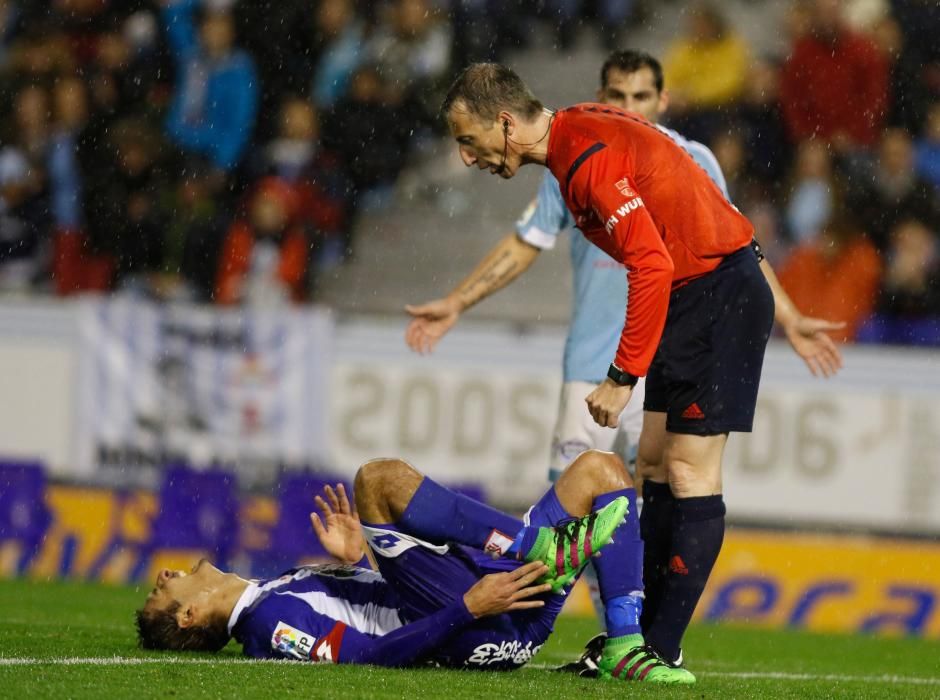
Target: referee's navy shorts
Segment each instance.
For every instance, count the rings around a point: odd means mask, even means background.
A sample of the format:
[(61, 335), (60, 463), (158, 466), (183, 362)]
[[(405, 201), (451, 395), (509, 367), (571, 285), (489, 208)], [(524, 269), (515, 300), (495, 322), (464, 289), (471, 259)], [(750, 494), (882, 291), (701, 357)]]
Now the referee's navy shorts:
[(729, 432), (751, 432), (763, 360), (774, 317), (774, 302), (772, 292), (761, 271), (754, 249), (750, 245), (727, 256), (713, 272), (694, 280), (672, 292), (663, 336), (647, 376), (644, 410), (667, 413), (666, 430), (675, 433), (702, 435), (714, 435)]

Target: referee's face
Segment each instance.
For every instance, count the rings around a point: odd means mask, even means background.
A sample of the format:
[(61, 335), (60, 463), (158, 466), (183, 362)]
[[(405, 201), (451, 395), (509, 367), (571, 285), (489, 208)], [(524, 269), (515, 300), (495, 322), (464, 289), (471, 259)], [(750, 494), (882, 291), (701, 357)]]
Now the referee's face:
[(654, 75), (651, 69), (645, 66), (636, 71), (630, 73), (614, 67), (608, 70), (606, 85), (599, 90), (598, 97), (599, 101), (638, 114), (654, 124), (666, 109), (668, 102), (668, 96), (665, 90), (661, 92), (657, 89)]
[(508, 143), (506, 129), (500, 127), (500, 122), (487, 123), (475, 115), (461, 109), (461, 103), (457, 102), (447, 115), (447, 120), (453, 136), (457, 142), (460, 156), (466, 166), (474, 166), (507, 179), (513, 176), (520, 165), (518, 157)]

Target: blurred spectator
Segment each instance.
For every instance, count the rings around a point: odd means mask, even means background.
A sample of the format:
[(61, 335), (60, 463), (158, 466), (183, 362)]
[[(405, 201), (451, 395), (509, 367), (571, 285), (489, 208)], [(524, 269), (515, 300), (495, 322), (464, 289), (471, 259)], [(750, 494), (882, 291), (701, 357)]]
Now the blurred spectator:
[(817, 235), (836, 210), (836, 201), (837, 189), (828, 145), (823, 141), (812, 139), (804, 142), (798, 147), (793, 169), (791, 189), (785, 208), (787, 225), (790, 236), (796, 244), (806, 243)]
[(739, 208), (752, 223), (755, 230), (755, 237), (759, 242), (766, 257), (775, 265), (788, 257), (791, 247), (791, 242), (786, 233), (784, 223), (778, 208), (774, 203), (774, 198), (771, 192), (772, 183), (762, 182), (758, 179), (749, 183), (744, 198), (735, 203)]
[(249, 199), (247, 216), (232, 225), (224, 242), (217, 275), (215, 301), (220, 304), (242, 303), (251, 305), (274, 306), (305, 299), (309, 253), (307, 238), (296, 222), (297, 195), (289, 184), (277, 178), (269, 177), (259, 182)]
[(888, 129), (882, 137), (871, 177), (856, 178), (849, 203), (853, 210), (869, 227), (873, 242), (883, 251), (887, 248), (889, 232), (901, 218), (916, 217), (935, 231), (940, 224), (940, 197), (933, 187), (918, 176), (914, 167), (914, 150), (911, 136), (902, 129)]
[(312, 97), (317, 106), (324, 109), (331, 107), (346, 94), (351, 76), (362, 60), (362, 48), (365, 32), (364, 22), (356, 16), (353, 0), (322, 0), (316, 10), (316, 28), (314, 48), (320, 56), (313, 74)]
[(846, 26), (859, 33), (871, 33), (874, 27), (890, 15), (890, 4), (888, 0), (843, 0), (843, 16)]
[(232, 15), (227, 11), (207, 7), (202, 14), (198, 37), (195, 19), (197, 0), (163, 0), (165, 28), (178, 69), (175, 91), (166, 124), (170, 139), (187, 152), (207, 158), (217, 169), (230, 172), (239, 162), (253, 132), (259, 97), (259, 85), (253, 60), (247, 53), (235, 47), (236, 32)]
[(167, 182), (160, 158), (162, 152), (158, 135), (144, 122), (138, 119), (127, 119), (116, 123), (110, 129), (106, 147), (99, 152), (110, 174), (108, 178), (97, 181), (85, 191), (84, 206), (90, 246), (93, 252), (110, 256), (114, 260), (117, 286), (140, 286), (148, 274), (159, 268), (163, 253), (163, 234), (166, 223), (161, 206)]
[(13, 39), (18, 28), (20, 17), (20, 13), (17, 4), (14, 0), (0, 0), (0, 70), (6, 68), (10, 55), (10, 50)]
[(840, 154), (875, 144), (886, 117), (888, 105), (888, 67), (884, 57), (872, 41), (847, 29), (842, 21), (840, 0), (813, 0), (811, 25), (808, 32), (796, 41), (783, 67), (781, 87), (781, 101), (791, 141), (798, 142), (815, 137), (830, 141)]
[(911, 114), (911, 105), (908, 100), (914, 93), (914, 85), (917, 80), (916, 72), (911, 71), (909, 65), (900, 59), (903, 53), (904, 36), (900, 26), (890, 14), (886, 12), (872, 21), (866, 28), (865, 34), (870, 37), (888, 65), (889, 102), (886, 106), (887, 113), (884, 123), (888, 125), (906, 124)]
[(784, 14), (782, 26), (783, 32), (785, 37), (791, 46), (796, 44), (800, 40), (810, 34), (813, 22), (811, 7), (812, 0), (791, 0)]
[[(545, 7), (551, 22), (555, 28), (559, 49), (570, 49), (576, 38), (576, 31), (586, 11), (586, 0), (547, 0)], [(619, 49), (620, 31), (628, 19), (634, 4), (634, 0), (597, 0), (594, 8), (602, 42), (607, 50)]]
[(940, 256), (938, 252), (938, 237), (922, 223), (912, 218), (899, 223), (891, 232), (884, 286), (880, 296), (876, 314), (870, 317), (859, 331), (858, 341), (892, 344), (940, 347)]
[(354, 189), (355, 207), (359, 206), (371, 191), (377, 192), (389, 188), (403, 168), (409, 145), (411, 125), (401, 118), (401, 108), (386, 101), (386, 92), (381, 75), (374, 66), (362, 66), (353, 74), (348, 95), (336, 105), (325, 125), (323, 142), (338, 154), (347, 165)]
[(940, 240), (924, 223), (915, 219), (906, 219), (899, 222), (890, 232), (883, 288), (878, 305), (878, 312), (899, 318), (914, 319), (935, 316), (940, 318)]
[(767, 183), (780, 182), (789, 169), (791, 154), (781, 111), (779, 90), (780, 70), (771, 60), (764, 58), (755, 61), (750, 65), (743, 95), (731, 111), (731, 120), (735, 130), (742, 135), (747, 173)]
[[(523, 3), (509, 3), (502, 0), (452, 0), (448, 15), (453, 27), (453, 64), (461, 67), (473, 62), (497, 60), (507, 48), (521, 48), (525, 46), (531, 33), (530, 23), (531, 19)], [(559, 32), (564, 33), (565, 29), (559, 28)], [(573, 32), (568, 38), (573, 39)]]
[(47, 157), (51, 135), (49, 94), (42, 86), (34, 84), (26, 84), (17, 91), (13, 100), (12, 122), (7, 124), (9, 132), (4, 140), (8, 143), (13, 143), (35, 168), (43, 169)]
[(288, 98), (281, 107), (279, 135), (263, 149), (263, 173), (274, 175), (293, 186), (298, 199), (298, 221), (306, 228), (315, 252), (317, 261), (328, 266), (342, 259), (348, 242), (348, 224), (352, 204), (353, 186), (339, 157), (322, 146), (318, 113), (309, 102), (300, 98)]
[[(317, 54), (313, 49), (315, 33), (315, 17), (321, 10), (324, 0), (278, 0), (274, 2), (254, 2), (242, 0), (233, 9), (244, 47), (255, 60), (260, 77), (262, 113), (275, 108), (286, 93), (299, 94), (306, 92), (318, 59)], [(259, 126), (263, 129), (268, 125), (262, 122)]]
[(711, 147), (724, 175), (729, 195), (732, 202), (738, 202), (742, 196), (746, 180), (745, 163), (746, 157), (745, 146), (740, 129), (735, 129), (719, 134), (712, 140)]
[(229, 220), (224, 203), (214, 196), (212, 172), (206, 167), (188, 167), (174, 187), (167, 192), (162, 203), (165, 222), (161, 260), (158, 268), (149, 278), (149, 292), (158, 299), (206, 302), (211, 300), (215, 288), (218, 256)]
[(8, 144), (0, 153), (0, 199), (0, 259), (3, 271), (0, 275), (0, 287), (25, 291), (36, 281), (45, 261), (43, 260), (50, 226), (48, 164), (50, 152), (51, 133), (48, 93), (39, 85), (25, 85), (16, 92), (13, 101), (12, 120), (6, 125), (8, 133), (3, 140)]
[[(8, 65), (11, 71), (24, 81), (33, 84), (47, 84), (53, 82), (55, 76), (73, 71), (75, 67), (75, 61), (66, 36), (53, 22), (48, 12), (48, 8), (43, 7), (41, 16), (22, 21), (22, 31), (15, 36), (10, 47)], [(41, 2), (32, 7), (18, 4), (19, 11), (37, 12)]]
[(410, 124), (410, 129), (421, 123), (432, 126), (438, 126), (437, 113), (441, 96), (437, 90), (446, 87), (443, 83), (449, 76), (452, 38), (449, 25), (441, 19), (428, 0), (394, 0), (388, 9), (388, 15), (377, 29), (375, 36), (370, 39), (367, 50), (384, 84), (384, 102), (402, 110), (401, 117)]
[(915, 169), (918, 176), (933, 185), (936, 190), (940, 192), (940, 99), (930, 107), (921, 137), (915, 144)]
[(81, 171), (78, 156), (78, 138), (88, 121), (87, 93), (84, 82), (77, 78), (65, 78), (55, 85), (53, 92), (55, 122), (50, 141), (50, 150), (48, 160), (50, 188), (53, 223), (58, 230), (77, 231), (83, 225)]
[(0, 149), (0, 291), (27, 292), (42, 266), (41, 253), (48, 225), (48, 209), (44, 196), (44, 182), (42, 176), (19, 149), (8, 146)]
[(707, 141), (724, 120), (719, 110), (735, 101), (743, 92), (748, 66), (748, 48), (743, 39), (736, 34), (718, 8), (707, 2), (701, 2), (688, 10), (686, 32), (672, 43), (663, 62), (666, 83), (670, 92), (670, 119), (691, 138)]
[(780, 281), (795, 303), (806, 314), (846, 322), (845, 330), (834, 334), (838, 340), (851, 341), (862, 323), (874, 309), (878, 294), (882, 267), (881, 259), (875, 246), (849, 222), (838, 215), (825, 226), (817, 237), (797, 247), (778, 270)]
[(130, 15), (120, 24), (114, 23), (113, 27), (99, 34), (95, 57), (95, 70), (111, 75), (121, 103), (131, 111), (153, 111), (165, 108), (168, 98), (167, 77), (173, 70), (161, 38), (158, 19), (154, 13), (141, 10)]
[(899, 124), (916, 133), (923, 123), (928, 107), (940, 97), (940, 40), (940, 5), (934, 0), (892, 0), (892, 12), (903, 32), (903, 41), (900, 55), (897, 60), (898, 67), (895, 72), (905, 80), (895, 87), (895, 98), (899, 103), (894, 123)]
[(261, 151), (263, 158), (262, 170), (266, 174), (272, 174), (292, 184), (300, 180), (312, 161), (321, 154), (319, 139), (320, 133), (319, 119), (316, 109), (304, 99), (294, 96), (283, 101), (280, 108), (277, 135)]

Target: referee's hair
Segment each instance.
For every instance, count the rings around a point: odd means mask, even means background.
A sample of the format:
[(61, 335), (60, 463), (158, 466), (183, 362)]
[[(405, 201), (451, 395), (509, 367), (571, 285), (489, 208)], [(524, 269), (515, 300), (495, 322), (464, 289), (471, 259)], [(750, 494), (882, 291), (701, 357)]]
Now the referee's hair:
[(609, 72), (613, 67), (626, 73), (633, 73), (644, 68), (648, 68), (652, 71), (657, 92), (661, 92), (664, 88), (664, 79), (662, 66), (658, 60), (650, 54), (642, 51), (632, 50), (620, 50), (610, 54), (603, 65), (601, 71), (601, 88), (606, 88), (608, 84)]
[(510, 111), (527, 121), (533, 120), (543, 109), (543, 105), (534, 95), (518, 75), (508, 67), (497, 63), (474, 63), (465, 68), (457, 77), (446, 94), (440, 109), (440, 116), (444, 119), (458, 100), (468, 112), (485, 121), (495, 121), (502, 110)]

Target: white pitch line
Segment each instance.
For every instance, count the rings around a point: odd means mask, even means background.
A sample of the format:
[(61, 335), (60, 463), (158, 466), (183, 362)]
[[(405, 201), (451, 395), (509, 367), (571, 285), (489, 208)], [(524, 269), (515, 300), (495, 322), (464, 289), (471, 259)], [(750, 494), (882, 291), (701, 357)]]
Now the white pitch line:
[[(770, 671), (764, 672), (706, 671), (698, 672), (694, 673), (698, 677), (719, 677), (762, 680), (818, 681), (877, 683), (940, 686), (940, 678), (926, 677), (913, 677), (884, 674), (879, 676), (855, 676), (851, 675), (795, 673)], [(549, 664), (526, 664), (525, 669), (549, 670), (557, 666)]]
[[(0, 657), (0, 666), (40, 666), (44, 665), (63, 666), (129, 666), (152, 665), (251, 665), (281, 663), (278, 659), (266, 660), (235, 658), (126, 657), (112, 656), (110, 657), (60, 657), (46, 658), (24, 657)], [(852, 675), (797, 673), (766, 671), (762, 672), (708, 671), (699, 673), (700, 677), (716, 677), (763, 680), (851, 682), (940, 686), (940, 678), (887, 675), (858, 676)], [(536, 670), (548, 669), (553, 667), (547, 664), (528, 664), (526, 668)]]
[(36, 666), (41, 665), (74, 666), (84, 665), (97, 666), (174, 665), (194, 664), (199, 665), (224, 665), (228, 664), (249, 665), (275, 663), (278, 659), (218, 658), (190, 658), (168, 657), (164, 658), (152, 657), (127, 657), (113, 656), (111, 657), (64, 657), (42, 658), (20, 657), (0, 657), (0, 666)]
[(935, 685), (940, 686), (940, 678), (929, 678), (892, 675), (887, 674), (878, 676), (861, 676), (830, 674), (818, 674), (775, 672), (733, 672), (709, 671), (698, 674), (703, 677), (721, 677), (747, 679), (790, 680), (799, 681), (804, 680), (815, 681), (852, 682), (926, 685), (931, 686)]

